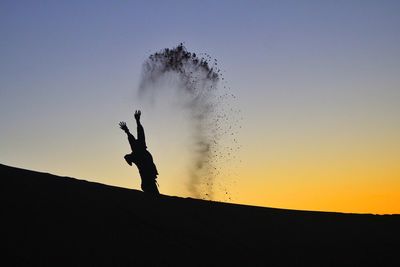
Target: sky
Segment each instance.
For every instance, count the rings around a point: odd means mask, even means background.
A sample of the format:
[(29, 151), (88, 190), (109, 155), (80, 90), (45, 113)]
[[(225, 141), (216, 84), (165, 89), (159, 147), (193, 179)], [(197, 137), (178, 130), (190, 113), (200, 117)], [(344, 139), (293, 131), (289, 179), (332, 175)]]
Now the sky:
[(236, 96), (234, 104), (241, 112), (242, 119), (237, 134), (241, 149), (236, 152), (239, 160), (225, 163), (225, 177), (216, 177), (215, 200), (252, 205), (292, 209), (384, 214), (400, 213), (400, 28), (400, 1), (97, 1), (2, 1), (0, 8), (0, 163), (13, 166), (128, 188), (140, 189), (139, 172), (124, 162), (123, 156), (130, 151), (126, 138), (116, 124), (124, 120), (134, 129), (133, 110), (141, 109), (147, 144), (160, 173), (158, 180), (162, 194), (191, 197), (187, 187), (188, 147), (182, 140), (186, 125), (178, 123), (184, 116), (166, 102), (163, 106), (147, 106), (137, 96), (142, 64), (151, 53), (184, 42), (189, 51), (208, 54), (217, 59), (230, 91)]

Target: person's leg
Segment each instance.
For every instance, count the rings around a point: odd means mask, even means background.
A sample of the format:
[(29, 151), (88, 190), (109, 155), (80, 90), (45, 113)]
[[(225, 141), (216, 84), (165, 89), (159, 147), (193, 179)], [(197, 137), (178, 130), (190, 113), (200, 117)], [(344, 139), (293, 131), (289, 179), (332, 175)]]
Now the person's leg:
[(151, 189), (151, 191), (153, 194), (158, 195), (160, 194), (158, 188), (158, 187), (155, 180), (151, 183), (150, 187)]
[(159, 195), (159, 191), (155, 180), (153, 179), (142, 179), (142, 182), (141, 187), (143, 191), (143, 192), (148, 193), (155, 195)]

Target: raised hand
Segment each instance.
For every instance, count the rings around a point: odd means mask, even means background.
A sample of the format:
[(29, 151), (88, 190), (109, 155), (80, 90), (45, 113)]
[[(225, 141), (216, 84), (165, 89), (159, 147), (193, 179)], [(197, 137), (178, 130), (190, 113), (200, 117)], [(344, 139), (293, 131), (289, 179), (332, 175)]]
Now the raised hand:
[(136, 110), (134, 114), (134, 116), (137, 122), (138, 121), (140, 120), (141, 112), (140, 110)]
[(126, 132), (129, 132), (129, 130), (125, 122), (120, 122), (119, 124), (120, 128)]

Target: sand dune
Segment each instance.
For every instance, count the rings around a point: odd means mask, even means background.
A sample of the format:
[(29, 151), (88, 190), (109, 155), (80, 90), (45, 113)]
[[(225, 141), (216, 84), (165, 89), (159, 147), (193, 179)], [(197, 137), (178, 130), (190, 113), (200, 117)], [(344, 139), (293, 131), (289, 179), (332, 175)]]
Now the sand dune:
[(400, 215), (387, 215), (351, 214), (289, 210), (238, 205), (166, 196), (155, 199), (139, 191), (109, 186), (66, 177), (62, 177), (0, 165), (1, 183), (1, 240), (5, 262), (10, 261), (11, 265), (72, 266), (127, 266), (142, 265), (165, 266), (367, 266), (398, 266), (397, 257), (400, 247)]

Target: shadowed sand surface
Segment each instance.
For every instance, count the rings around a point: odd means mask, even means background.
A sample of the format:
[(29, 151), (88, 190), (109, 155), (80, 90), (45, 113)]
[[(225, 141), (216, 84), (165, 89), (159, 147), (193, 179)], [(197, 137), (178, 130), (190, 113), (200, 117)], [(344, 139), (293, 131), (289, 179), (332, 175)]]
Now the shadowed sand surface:
[(1, 230), (2, 262), (11, 262), (7, 266), (35, 265), (48, 266), (127, 266), (142, 265), (165, 266), (361, 266), (398, 266), (398, 254), (400, 250), (400, 215), (384, 215), (354, 214), (289, 210), (239, 205), (167, 196), (153, 198), (139, 191), (115, 187), (76, 179), (20, 169), (0, 164), (1, 198)]

